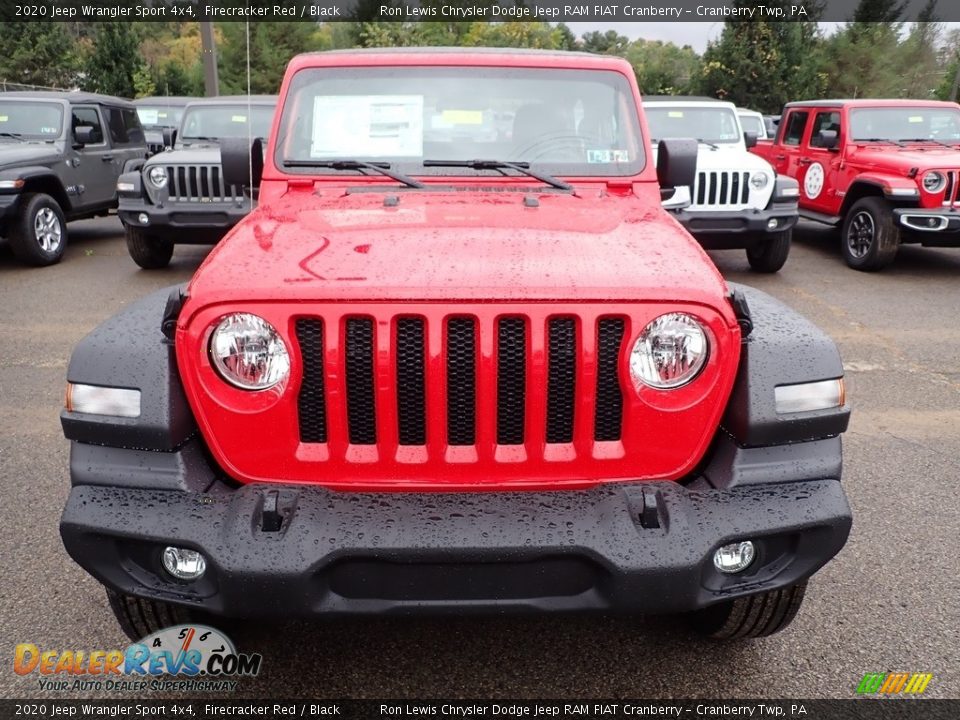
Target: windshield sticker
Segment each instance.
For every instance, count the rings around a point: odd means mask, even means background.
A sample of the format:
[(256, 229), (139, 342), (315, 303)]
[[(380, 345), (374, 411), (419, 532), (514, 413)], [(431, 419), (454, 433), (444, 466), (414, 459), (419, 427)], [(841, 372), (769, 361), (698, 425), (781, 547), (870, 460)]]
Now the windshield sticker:
[(668, 111), (668, 117), (675, 118), (683, 118), (685, 114), (681, 111)]
[(911, 116), (907, 119), (909, 123), (922, 123), (923, 121), (923, 117), (921, 116)]
[(230, 120), (235, 123), (247, 123), (247, 115), (233, 115)]
[(0, 117), (0, 122), (7, 122), (8, 120), (8, 116), (4, 115), (3, 115), (1, 116)]
[(164, 118), (168, 117), (168, 113), (158, 111), (156, 114), (158, 118)]
[(423, 96), (416, 95), (372, 96), (317, 96), (314, 102), (314, 119), (311, 150), (311, 157), (418, 157), (423, 155)]
[(630, 154), (628, 150), (608, 149), (587, 149), (587, 163), (605, 163), (630, 162)]
[(461, 110), (444, 110), (441, 115), (442, 123), (447, 126), (456, 125), (481, 125), (483, 122), (483, 111)]
[(58, 128), (54, 127), (50, 127), (44, 126), (46, 127), (41, 127), (41, 134), (58, 134)]
[(141, 109), (138, 113), (141, 123), (149, 125), (157, 124), (158, 114), (157, 110)]

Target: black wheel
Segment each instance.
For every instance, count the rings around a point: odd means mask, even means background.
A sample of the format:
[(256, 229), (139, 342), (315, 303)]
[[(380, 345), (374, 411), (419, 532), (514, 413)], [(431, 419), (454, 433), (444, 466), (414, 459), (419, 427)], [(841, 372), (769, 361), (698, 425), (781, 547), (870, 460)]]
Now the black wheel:
[(787, 260), (790, 250), (792, 238), (792, 229), (770, 234), (758, 242), (754, 247), (748, 248), (746, 252), (749, 264), (754, 271), (764, 273), (775, 273), (781, 269)]
[(161, 269), (167, 267), (172, 257), (174, 246), (171, 241), (147, 233), (141, 229), (126, 226), (126, 240), (129, 254), (139, 267), (146, 269)]
[(765, 637), (784, 629), (791, 623), (799, 610), (805, 593), (806, 583), (782, 589), (719, 603), (692, 614), (691, 621), (695, 629), (702, 634), (715, 639), (728, 640)]
[(137, 640), (160, 630), (174, 625), (191, 623), (194, 619), (189, 609), (163, 602), (144, 599), (122, 594), (106, 589), (107, 597), (111, 608), (124, 633), (132, 640)]
[(18, 259), (27, 264), (38, 266), (44, 266), (57, 263), (63, 256), (67, 242), (66, 221), (59, 204), (51, 196), (41, 193), (29, 193), (21, 197), (21, 209), (18, 217), (12, 222), (9, 233), (9, 240), (11, 248)]
[(843, 223), (842, 236), (843, 242), (842, 249), (845, 260), (850, 267), (863, 271), (873, 271), (882, 269), (892, 262), (897, 252), (900, 240), (900, 234), (890, 207), (882, 197), (865, 197), (856, 202), (847, 213)]

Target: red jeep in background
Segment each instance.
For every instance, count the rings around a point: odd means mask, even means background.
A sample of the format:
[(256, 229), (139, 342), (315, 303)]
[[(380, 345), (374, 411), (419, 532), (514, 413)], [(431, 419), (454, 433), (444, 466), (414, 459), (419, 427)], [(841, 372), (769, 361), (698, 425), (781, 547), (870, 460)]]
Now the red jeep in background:
[(260, 204), (210, 253), (187, 287), (173, 287), (128, 306), (81, 341), (71, 357), (62, 425), (71, 445), (71, 492), (60, 525), (71, 556), (107, 587), (111, 605), (123, 629), (135, 639), (196, 613), (248, 618), (386, 613), (597, 611), (690, 613), (698, 629), (717, 638), (758, 637), (788, 626), (800, 606), (808, 579), (844, 546), (852, 522), (841, 477), (841, 436), (848, 424), (840, 357), (832, 341), (809, 322), (763, 292), (726, 284), (700, 246), (661, 205), (688, 202), (696, 170), (696, 141), (665, 139), (654, 164), (634, 72), (624, 59), (587, 54), (501, 50), (335, 51), (296, 57), (288, 66), (267, 150), (231, 141), (220, 146), (228, 184), (258, 183), (258, 159), (263, 159)]
[(878, 270), (892, 262), (901, 243), (915, 243), (935, 247), (960, 247), (960, 181), (960, 104), (920, 100), (824, 100), (787, 103), (774, 141), (761, 141), (752, 151), (768, 160), (777, 172), (796, 178), (800, 184), (800, 217), (842, 226), (842, 250), (848, 265), (859, 270)]

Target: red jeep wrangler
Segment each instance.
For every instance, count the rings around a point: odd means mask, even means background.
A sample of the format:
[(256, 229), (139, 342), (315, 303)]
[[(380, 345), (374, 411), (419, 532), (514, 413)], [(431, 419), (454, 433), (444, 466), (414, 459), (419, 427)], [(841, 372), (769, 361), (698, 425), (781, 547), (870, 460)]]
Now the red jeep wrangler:
[[(841, 434), (848, 424), (839, 354), (831, 341), (810, 323), (762, 292), (726, 284), (696, 242), (660, 205), (688, 196), (696, 168), (696, 141), (664, 140), (654, 167), (632, 66), (620, 59), (583, 54), (474, 50), (467, 52), (408, 50), (303, 54), (289, 64), (265, 158), (259, 206), (212, 251), (189, 285), (149, 296), (105, 322), (80, 343), (71, 359), (62, 425), (71, 447), (71, 490), (60, 529), (69, 554), (104, 585), (123, 629), (135, 639), (196, 612), (249, 618), (379, 613), (553, 611), (690, 612), (700, 630), (717, 637), (764, 636), (789, 624), (799, 607), (807, 580), (844, 546), (852, 520), (841, 482)], [(255, 146), (223, 145), (224, 172), (231, 184), (258, 181)]]
[(800, 217), (842, 226), (842, 250), (848, 265), (859, 270), (879, 270), (892, 262), (901, 243), (915, 243), (935, 247), (960, 247), (960, 181), (960, 104), (919, 100), (863, 100), (801, 101), (787, 104), (774, 142), (761, 141), (752, 151), (768, 160), (777, 172), (796, 178), (800, 184)]

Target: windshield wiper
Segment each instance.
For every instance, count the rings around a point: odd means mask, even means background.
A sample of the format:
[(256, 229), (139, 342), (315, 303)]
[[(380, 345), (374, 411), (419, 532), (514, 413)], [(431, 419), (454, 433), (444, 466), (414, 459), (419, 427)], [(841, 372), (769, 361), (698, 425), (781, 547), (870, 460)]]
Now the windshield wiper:
[(900, 147), (905, 147), (902, 142), (895, 140), (887, 138), (857, 138), (852, 141), (855, 142), (884, 142), (896, 145)]
[(184, 144), (189, 144), (193, 141), (208, 142), (219, 142), (219, 138), (215, 137), (201, 136), (189, 136), (181, 138)]
[(307, 160), (285, 160), (282, 164), (286, 167), (321, 168), (328, 168), (336, 170), (353, 170), (357, 171), (370, 170), (379, 173), (410, 187), (421, 189), (428, 187), (423, 183), (402, 173), (390, 169), (390, 164), (385, 162), (368, 162), (350, 159), (342, 159), (340, 160), (319, 161)]
[(0, 132), (0, 137), (6, 137), (13, 138), (18, 140), (22, 140), (22, 134), (18, 133), (6, 132)]
[(708, 146), (712, 149), (715, 150), (719, 149), (717, 145), (711, 142), (701, 138), (697, 138), (697, 142)]
[(929, 143), (939, 145), (943, 147), (952, 148), (957, 144), (960, 143), (960, 141), (952, 145), (936, 139), (930, 138), (907, 138), (900, 141), (904, 143), (909, 143), (913, 142), (918, 143)]
[(515, 162), (495, 160), (433, 160), (425, 159), (422, 163), (424, 167), (464, 167), (477, 170), (495, 170), (512, 169), (540, 181), (547, 185), (566, 191), (573, 192), (573, 186), (548, 174), (531, 169), (529, 162)]

